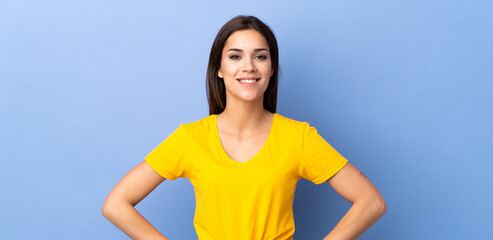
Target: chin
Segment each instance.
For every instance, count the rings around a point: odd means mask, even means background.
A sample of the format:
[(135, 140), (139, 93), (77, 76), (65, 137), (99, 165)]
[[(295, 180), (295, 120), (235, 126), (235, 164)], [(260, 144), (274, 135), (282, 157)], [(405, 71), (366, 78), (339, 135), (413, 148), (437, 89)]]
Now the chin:
[(249, 102), (262, 101), (264, 96), (264, 94), (259, 91), (237, 91), (236, 93), (232, 92), (228, 92), (227, 95), (227, 99), (229, 99), (231, 97), (239, 101), (245, 102)]
[(248, 102), (253, 102), (260, 101), (262, 100), (262, 96), (257, 96), (259, 97), (251, 98), (244, 98), (241, 100)]

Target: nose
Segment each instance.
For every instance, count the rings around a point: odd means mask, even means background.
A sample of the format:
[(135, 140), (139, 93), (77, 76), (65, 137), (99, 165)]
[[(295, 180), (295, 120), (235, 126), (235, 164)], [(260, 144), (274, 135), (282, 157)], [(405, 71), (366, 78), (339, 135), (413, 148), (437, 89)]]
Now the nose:
[(243, 71), (248, 72), (252, 72), (256, 71), (256, 66), (255, 68), (254, 60), (251, 58), (244, 58), (245, 60), (244, 59)]

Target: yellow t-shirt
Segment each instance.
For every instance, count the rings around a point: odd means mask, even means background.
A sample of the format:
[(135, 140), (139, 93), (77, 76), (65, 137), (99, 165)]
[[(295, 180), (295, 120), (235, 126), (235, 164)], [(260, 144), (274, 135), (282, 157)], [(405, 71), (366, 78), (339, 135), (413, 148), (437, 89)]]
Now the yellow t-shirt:
[(182, 124), (159, 145), (145, 157), (145, 161), (158, 173), (166, 179), (173, 180), (179, 177), (188, 178), (194, 186), (196, 205), (194, 224), (199, 240), (281, 240), (292, 239), (295, 230), (292, 206), (296, 186), (299, 179), (304, 178), (318, 184), (325, 182), (346, 164), (347, 160), (335, 150), (318, 134), (316, 129), (305, 122), (296, 121), (275, 113), (269, 136), (260, 151), (252, 158), (246, 162), (242, 163), (230, 159), (224, 150), (220, 141), (215, 114), (187, 124)]

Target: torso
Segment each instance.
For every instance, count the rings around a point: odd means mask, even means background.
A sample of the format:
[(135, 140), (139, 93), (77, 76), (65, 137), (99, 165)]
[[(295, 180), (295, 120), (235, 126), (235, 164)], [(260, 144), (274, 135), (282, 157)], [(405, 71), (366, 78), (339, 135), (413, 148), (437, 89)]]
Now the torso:
[(218, 131), (222, 146), (227, 155), (233, 160), (242, 163), (249, 161), (251, 159), (261, 150), (268, 138), (272, 125), (274, 114), (269, 113), (266, 121), (259, 127), (258, 131), (252, 133), (242, 137), (227, 132), (223, 126), (218, 122)]

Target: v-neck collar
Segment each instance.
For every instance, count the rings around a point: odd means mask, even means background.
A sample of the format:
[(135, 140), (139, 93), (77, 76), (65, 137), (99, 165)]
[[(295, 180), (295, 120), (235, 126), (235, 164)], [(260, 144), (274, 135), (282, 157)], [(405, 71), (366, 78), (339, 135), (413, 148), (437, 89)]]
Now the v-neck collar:
[(223, 159), (225, 159), (227, 163), (233, 164), (237, 166), (244, 166), (249, 165), (254, 163), (265, 150), (268, 146), (273, 134), (276, 123), (277, 113), (274, 113), (270, 130), (269, 134), (261, 149), (251, 158), (247, 161), (243, 162), (239, 162), (230, 158), (225, 151), (220, 139), (217, 122), (217, 114), (213, 114), (212, 121), (212, 126), (218, 148)]

